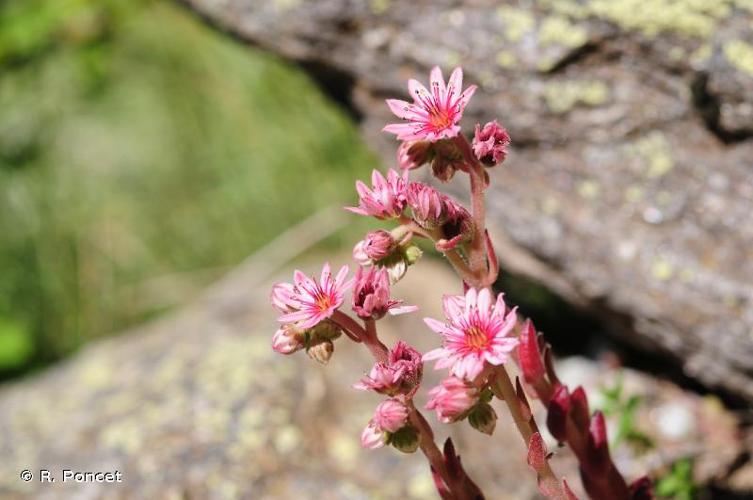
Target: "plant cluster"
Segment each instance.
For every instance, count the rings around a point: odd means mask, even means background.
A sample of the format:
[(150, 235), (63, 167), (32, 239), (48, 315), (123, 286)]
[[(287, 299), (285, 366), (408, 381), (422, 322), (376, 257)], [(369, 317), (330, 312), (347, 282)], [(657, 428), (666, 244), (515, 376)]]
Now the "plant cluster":
[[(401, 141), (396, 158), (401, 171), (373, 172), (370, 185), (357, 181), (358, 206), (346, 208), (354, 213), (396, 223), (396, 228), (372, 231), (354, 246), (353, 257), (358, 266), (353, 279), (345, 265), (334, 276), (326, 263), (318, 280), (296, 270), (291, 283), (274, 284), (270, 301), (280, 313), (280, 327), (273, 336), (273, 349), (285, 355), (304, 349), (311, 358), (326, 364), (334, 353), (334, 341), (343, 336), (368, 348), (376, 363), (354, 387), (385, 396), (361, 435), (361, 444), (368, 449), (389, 445), (407, 454), (420, 449), (428, 459), (439, 495), (444, 499), (483, 499), (482, 491), (465, 470), (450, 439), (439, 450), (431, 426), (413, 402), (421, 385), (424, 362), (434, 361), (436, 369), (447, 370), (447, 377), (430, 391), (426, 409), (435, 411), (440, 423), (453, 423), (465, 420), (478, 431), (492, 436), (498, 418), (490, 403), (494, 396), (505, 402), (519, 432), (528, 447), (527, 462), (536, 474), (540, 492), (550, 499), (575, 499), (567, 481), (557, 476), (550, 466), (548, 452), (532, 413), (528, 397), (536, 398), (548, 411), (545, 425), (559, 442), (570, 447), (579, 461), (581, 479), (587, 495), (597, 499), (652, 499), (652, 484), (645, 476), (628, 485), (611, 460), (604, 417), (600, 411), (591, 414), (583, 387), (568, 388), (556, 376), (551, 351), (530, 320), (524, 320), (491, 288), (498, 275), (497, 257), (485, 223), (485, 192), (491, 179), (487, 171), (505, 161), (511, 137), (497, 121), (476, 125), (472, 141), (461, 133), (460, 122), (463, 112), (477, 87), (462, 88), (463, 70), (456, 68), (446, 83), (439, 67), (431, 71), (429, 89), (414, 79), (407, 83), (413, 102), (387, 99), (388, 108), (403, 121), (383, 128)], [(428, 238), (452, 265), (462, 281), (464, 294), (443, 296), (443, 319), (425, 318), (426, 325), (440, 336), (442, 346), (423, 354), (401, 340), (390, 348), (379, 339), (377, 324), (386, 314), (414, 313), (417, 308), (392, 298), (390, 289), (422, 255), (413, 239)], [(426, 183), (410, 180), (409, 173), (427, 164), (439, 181), (447, 181), (457, 174), (470, 177), (470, 209)], [(512, 381), (505, 365), (513, 360), (519, 365), (523, 378)], [(349, 288), (353, 288), (350, 305), (355, 317), (343, 312)]]

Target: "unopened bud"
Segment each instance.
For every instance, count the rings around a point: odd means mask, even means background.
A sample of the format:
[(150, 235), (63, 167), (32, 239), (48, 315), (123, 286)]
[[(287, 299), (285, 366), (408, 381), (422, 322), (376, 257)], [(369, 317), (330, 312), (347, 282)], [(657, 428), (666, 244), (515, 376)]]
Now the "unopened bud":
[(388, 441), (393, 447), (404, 453), (412, 453), (417, 450), (419, 443), (419, 438), (417, 430), (414, 427), (407, 425), (390, 434)]
[(335, 323), (329, 320), (324, 320), (313, 327), (310, 331), (310, 338), (312, 339), (311, 343), (317, 343), (318, 340), (334, 340), (340, 337), (342, 333), (342, 329)]
[(391, 285), (393, 285), (399, 281), (407, 273), (407, 262), (401, 254), (396, 253), (380, 262), (388, 271), (389, 280)]
[(443, 182), (447, 182), (452, 179), (456, 170), (464, 168), (464, 160), (463, 155), (453, 140), (443, 140), (436, 143), (434, 149), (434, 157), (431, 164), (433, 175)]
[(286, 324), (281, 326), (281, 328), (277, 330), (272, 339), (272, 348), (277, 352), (283, 354), (291, 354), (301, 349), (305, 346), (305, 335), (303, 331), (298, 328), (293, 324)]
[(497, 416), (495, 410), (487, 403), (481, 402), (472, 408), (468, 416), (468, 420), (473, 428), (485, 434), (492, 435), (496, 425)]
[(404, 254), (406, 262), (407, 260), (408, 265), (412, 265), (416, 263), (421, 257), (423, 253), (419, 247), (415, 245), (411, 245), (404, 249)]
[(311, 346), (307, 349), (307, 353), (310, 358), (322, 364), (327, 364), (331, 357), (333, 353), (334, 349), (334, 345), (331, 340), (321, 340), (321, 341)]

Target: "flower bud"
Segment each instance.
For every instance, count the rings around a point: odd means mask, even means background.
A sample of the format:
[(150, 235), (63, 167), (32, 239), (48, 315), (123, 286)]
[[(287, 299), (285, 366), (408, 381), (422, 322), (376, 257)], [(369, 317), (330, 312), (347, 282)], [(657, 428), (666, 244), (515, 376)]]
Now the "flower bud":
[(390, 257), (381, 261), (380, 264), (387, 270), (390, 284), (392, 285), (398, 282), (406, 274), (408, 265), (403, 256), (399, 253), (395, 253)]
[(417, 306), (401, 306), (402, 301), (392, 299), (390, 295), (390, 288), (389, 271), (383, 267), (360, 267), (356, 273), (353, 295), (353, 309), (360, 318), (367, 319), (380, 319), (388, 312), (394, 315), (410, 312), (417, 310)]
[(457, 169), (464, 169), (464, 158), (462, 153), (453, 140), (443, 140), (438, 142), (434, 146), (434, 156), (431, 164), (432, 172), (440, 181), (445, 182), (451, 180)]
[[(391, 234), (387, 231), (381, 229), (369, 232), (363, 240), (357, 244), (359, 258), (363, 253), (371, 262), (376, 262), (388, 257), (393, 253), (396, 247), (396, 243)], [(356, 250), (354, 247), (354, 258), (356, 255)]]
[(493, 432), (496, 425), (497, 416), (495, 410), (487, 403), (481, 402), (473, 407), (468, 415), (468, 421), (473, 428), (485, 434), (492, 435)]
[(431, 154), (432, 148), (432, 143), (427, 141), (407, 141), (400, 144), (397, 154), (398, 165), (404, 170), (408, 170), (418, 168), (427, 162)]
[(444, 423), (449, 423), (461, 420), (466, 416), (471, 408), (478, 402), (480, 397), (478, 388), (456, 377), (452, 376), (442, 381), (440, 385), (432, 389), (429, 393), (430, 398), (425, 407), (430, 410), (436, 410), (438, 419)]
[(378, 393), (393, 396), (399, 394), (413, 395), (418, 387), (422, 378), (423, 366), (421, 353), (403, 341), (398, 341), (396, 345), (389, 353), (387, 362), (377, 362), (372, 368), (369, 374), (352, 387), (361, 390), (371, 390)]
[(374, 449), (384, 446), (385, 442), (385, 434), (382, 430), (378, 428), (372, 420), (363, 430), (361, 436), (361, 444), (363, 448)]
[(403, 250), (405, 259), (408, 265), (412, 265), (416, 263), (421, 257), (423, 253), (421, 249), (416, 245), (411, 245)]
[(335, 340), (341, 336), (342, 330), (339, 325), (330, 320), (324, 320), (316, 325), (308, 331), (311, 339), (310, 343), (315, 343), (319, 340)]
[(507, 149), (510, 143), (510, 137), (505, 128), (500, 126), (496, 121), (486, 123), (483, 127), (476, 123), (475, 134), (472, 143), (473, 151), (477, 159), (487, 167), (492, 167), (503, 162), (507, 155)]
[(307, 348), (307, 353), (310, 358), (322, 364), (326, 365), (332, 356), (334, 349), (334, 345), (331, 340), (325, 340), (321, 340)]
[(281, 354), (291, 354), (303, 348), (305, 344), (304, 341), (305, 335), (303, 331), (298, 328), (293, 324), (284, 324), (274, 333), (272, 340), (272, 348), (277, 352)]
[(418, 449), (419, 441), (418, 431), (413, 427), (409, 425), (406, 425), (395, 432), (390, 434), (388, 440), (391, 445), (403, 453), (413, 453)]
[(404, 426), (407, 421), (408, 415), (408, 411), (405, 405), (396, 399), (388, 399), (379, 404), (376, 409), (373, 420), (377, 427), (385, 431), (393, 433)]

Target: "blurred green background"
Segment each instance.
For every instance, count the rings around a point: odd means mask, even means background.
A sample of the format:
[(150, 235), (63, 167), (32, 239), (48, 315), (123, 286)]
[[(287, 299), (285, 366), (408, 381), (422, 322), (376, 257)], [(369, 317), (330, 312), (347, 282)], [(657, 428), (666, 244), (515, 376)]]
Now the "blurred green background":
[(86, 341), (134, 325), (187, 300), (276, 235), (320, 207), (343, 204), (342, 191), (352, 189), (354, 176), (365, 177), (375, 162), (342, 110), (331, 104), (301, 72), (267, 55), (230, 41), (170, 3), (141, 0), (0, 0), (0, 380), (21, 375), (69, 354)]

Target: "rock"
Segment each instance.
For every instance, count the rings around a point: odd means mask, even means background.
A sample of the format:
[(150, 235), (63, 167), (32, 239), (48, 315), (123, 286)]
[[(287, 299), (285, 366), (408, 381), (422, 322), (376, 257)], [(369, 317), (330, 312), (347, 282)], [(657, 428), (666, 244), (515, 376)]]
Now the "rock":
[[(267, 298), (270, 281), (266, 259), (253, 259), (184, 310), (126, 334), (91, 345), (66, 362), (39, 375), (0, 388), (0, 498), (236, 498), (275, 499), (436, 498), (427, 466), (421, 454), (403, 455), (393, 449), (361, 450), (358, 437), (381, 397), (350, 388), (372, 365), (366, 350), (342, 337), (329, 364), (323, 368), (301, 352), (285, 357), (271, 351), (270, 340), (277, 321)], [(704, 466), (705, 479), (724, 477), (729, 466), (743, 452), (737, 436), (738, 421), (717, 404), (631, 370), (616, 372), (583, 358), (565, 360), (558, 369), (569, 384), (584, 383), (595, 403), (602, 383), (611, 388), (616, 376), (622, 376), (625, 396), (641, 394), (636, 426), (655, 438), (656, 448), (640, 451), (624, 444), (613, 450), (620, 466), (629, 477), (662, 468), (679, 456), (693, 455)], [(494, 436), (481, 435), (466, 424), (438, 425), (433, 415), (427, 415), (442, 441), (450, 432), (470, 473), (491, 499), (536, 499), (535, 476), (525, 463), (525, 448), (504, 406), (495, 403), (499, 418)], [(400, 335), (424, 352), (437, 346), (440, 339), (421, 322), (423, 315), (441, 317), (440, 295), (459, 287), (448, 266), (424, 258), (396, 288), (396, 295), (422, 307), (422, 312), (380, 322), (382, 339), (391, 346)], [(78, 471), (121, 471), (123, 483), (109, 484), (62, 482), (63, 469)], [(568, 478), (576, 490), (580, 487), (573, 457), (550, 442), (555, 470)], [(663, 417), (666, 408), (682, 409), (683, 436), (656, 434), (654, 418), (677, 420), (675, 409)], [(418, 404), (424, 405), (427, 391), (443, 374), (427, 366)], [(38, 470), (49, 469), (56, 483), (39, 483)], [(26, 483), (18, 477), (23, 469), (32, 471), (36, 478)]]
[(242, 0), (182, 0), (208, 21), (237, 37), (298, 62), (360, 118), (365, 136), (392, 162), (396, 143), (378, 131), (391, 118), (382, 100), (387, 96), (405, 96), (407, 77), (427, 78), (429, 67), (463, 64), (468, 80), (481, 85), (467, 113), (467, 124), (499, 117), (512, 134), (514, 150), (507, 164), (495, 171), (489, 211), (502, 263), (508, 270), (535, 278), (571, 302), (601, 317), (615, 335), (649, 353), (665, 355), (688, 376), (736, 401), (753, 402), (753, 110), (753, 18), (750, 1), (699, 2), (688, 0), (543, 0), (526, 10), (518, 2), (437, 0), (407, 2), (338, 0), (249, 2)]

